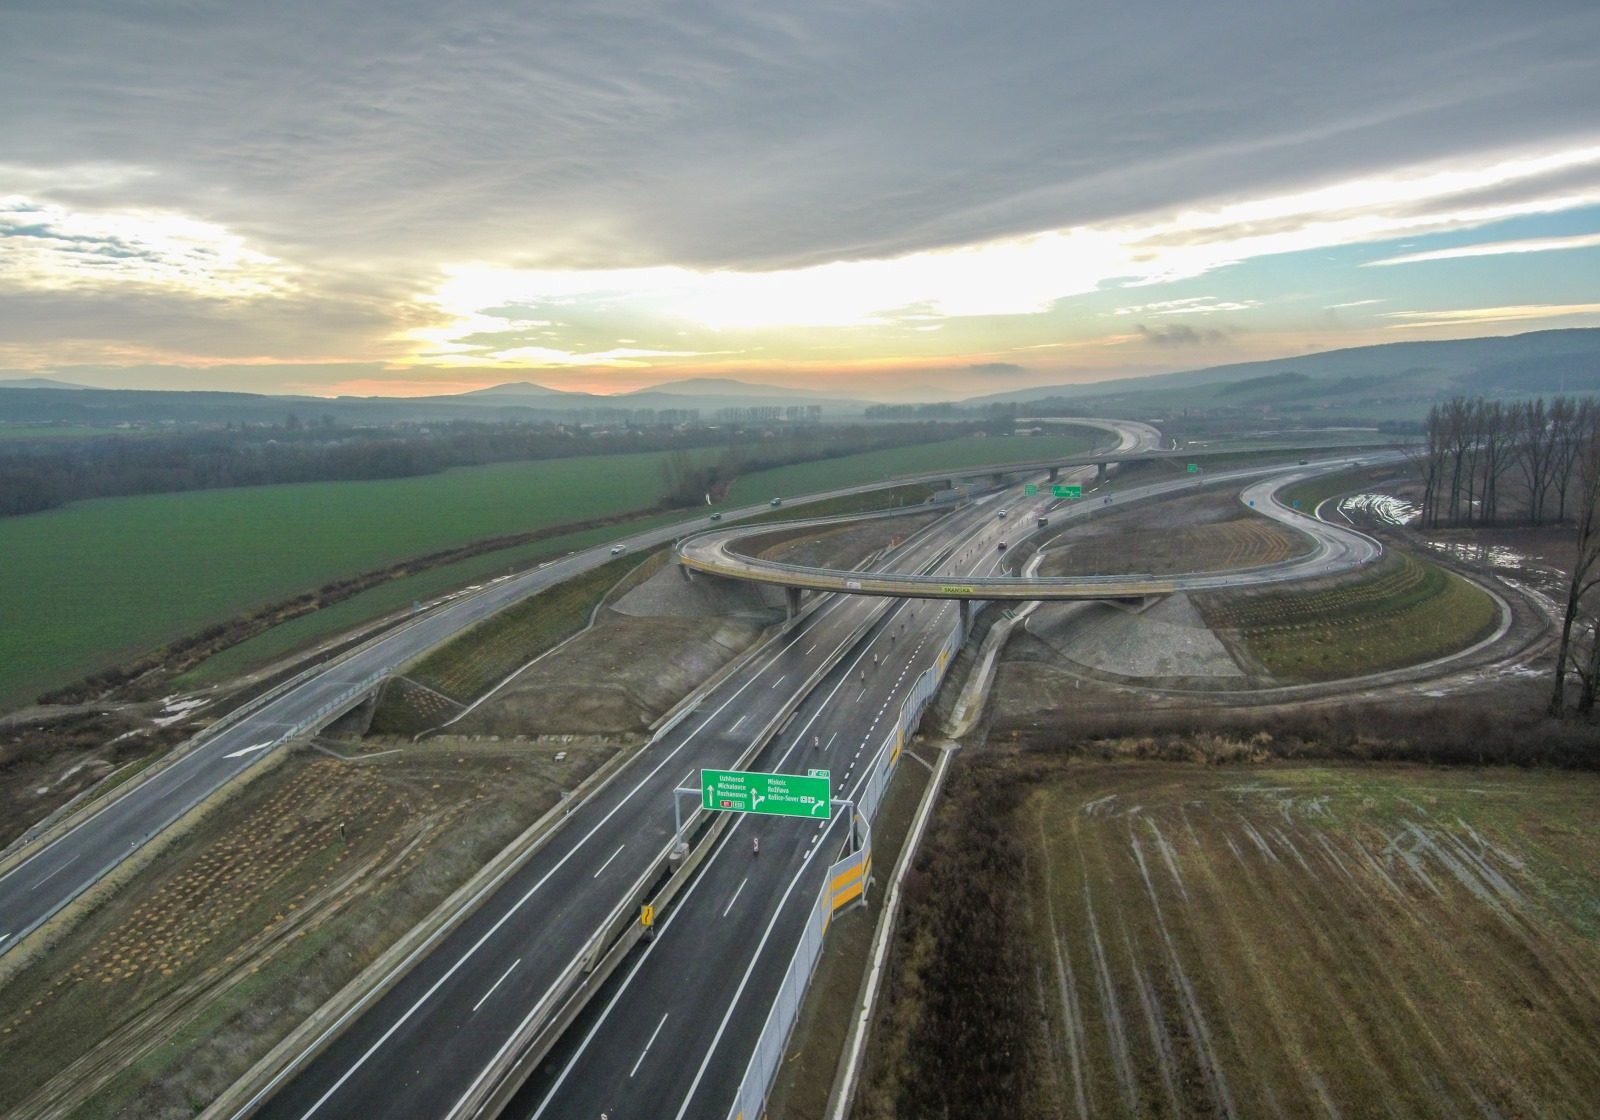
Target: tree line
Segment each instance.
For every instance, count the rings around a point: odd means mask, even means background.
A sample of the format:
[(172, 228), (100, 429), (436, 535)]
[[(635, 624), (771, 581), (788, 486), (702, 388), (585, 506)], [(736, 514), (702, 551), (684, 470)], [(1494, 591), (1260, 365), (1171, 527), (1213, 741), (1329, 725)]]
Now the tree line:
[(1519, 525), (1572, 527), (1576, 532), (1572, 568), (1561, 607), (1559, 639), (1548, 709), (1551, 714), (1592, 715), (1600, 701), (1600, 407), (1593, 398), (1560, 396), (1507, 402), (1460, 396), (1433, 406), (1427, 418), (1424, 441), (1415, 454), (1423, 489), (1420, 519), (1422, 527)]
[(336, 428), (325, 424), (192, 430), (160, 434), (105, 435), (66, 440), (0, 442), (0, 517), (40, 512), (82, 499), (288, 483), (389, 479), (426, 475), (461, 466), (633, 452), (725, 450), (707, 467), (696, 457), (682, 487), (674, 486), (675, 504), (686, 504), (748, 470), (970, 434), (976, 425), (929, 424), (823, 425), (809, 427), (803, 443), (737, 427), (633, 428), (599, 433), (560, 424), (494, 424), (457, 422), (412, 428)]
[(1577, 513), (1572, 496), (1580, 475), (1580, 456), (1600, 423), (1600, 412), (1593, 399), (1558, 396), (1547, 402), (1542, 398), (1510, 402), (1460, 397), (1437, 404), (1428, 413), (1419, 465), (1423, 486), (1420, 522), (1427, 528), (1524, 523), (1534, 525), (1561, 524)]

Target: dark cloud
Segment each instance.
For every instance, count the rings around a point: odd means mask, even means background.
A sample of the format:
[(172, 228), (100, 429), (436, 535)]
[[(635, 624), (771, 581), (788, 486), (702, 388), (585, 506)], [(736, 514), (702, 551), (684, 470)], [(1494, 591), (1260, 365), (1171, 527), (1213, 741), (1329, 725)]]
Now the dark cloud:
[(991, 362), (987, 363), (971, 364), (965, 367), (967, 372), (983, 376), (1002, 375), (1015, 375), (1028, 372), (1026, 367), (1011, 362)]
[(1151, 327), (1140, 323), (1135, 329), (1145, 340), (1155, 346), (1177, 348), (1219, 344), (1228, 340), (1229, 334), (1221, 329), (1209, 328), (1197, 328), (1183, 323), (1167, 327)]
[(486, 259), (563, 267), (671, 263), (765, 267), (895, 253), (1107, 218), (1160, 206), (1293, 186), (1410, 162), (1591, 133), (1600, 11), (1590, 0), (1521, 5), (1469, 0), (1448, 5), (1372, 0), (1342, 4), (1136, 3), (1098, 10), (1044, 0), (1005, 6), (729, 0), (672, 5), (643, 0), (522, 7), (487, 2), (296, 0), (251, 5), (201, 0), (178, 9), (105, 0), (15, 0), (0, 47), (0, 149), (4, 161), (46, 169), (87, 162), (141, 166), (154, 173), (123, 183), (79, 183), (58, 193), (79, 204), (161, 204), (223, 223), (285, 259), (426, 261)]

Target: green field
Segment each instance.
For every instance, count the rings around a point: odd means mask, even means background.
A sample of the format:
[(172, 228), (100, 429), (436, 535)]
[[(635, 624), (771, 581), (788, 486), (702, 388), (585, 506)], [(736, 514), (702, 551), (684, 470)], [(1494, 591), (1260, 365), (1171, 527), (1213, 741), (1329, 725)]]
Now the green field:
[[(661, 454), (649, 453), (461, 468), (420, 478), (260, 487), (88, 501), (43, 513), (0, 520), (0, 709), (24, 703), (35, 695), (245, 611), (356, 573), (479, 539), (603, 516), (649, 511), (662, 494)], [(1077, 452), (1093, 437), (1084, 435), (1053, 438), (968, 438), (758, 472), (734, 485), (731, 503), (869, 482), (907, 472)], [(340, 625), (355, 623), (527, 559), (627, 535), (652, 522), (634, 522), (481, 557), (374, 590), (341, 605)], [(321, 613), (291, 622), (294, 631), (262, 635), (259, 650), (286, 650), (332, 629)]]

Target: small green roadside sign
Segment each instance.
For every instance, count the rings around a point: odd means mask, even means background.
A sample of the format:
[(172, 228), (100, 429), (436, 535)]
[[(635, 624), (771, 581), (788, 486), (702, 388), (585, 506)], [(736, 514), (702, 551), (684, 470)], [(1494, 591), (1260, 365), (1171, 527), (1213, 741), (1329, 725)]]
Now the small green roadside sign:
[(709, 810), (806, 817), (824, 819), (831, 815), (829, 777), (701, 769), (702, 806)]
[(1199, 469), (1199, 464), (1190, 461), (1187, 466), (1188, 473), (1198, 473)]
[(1081, 485), (1072, 485), (1058, 484), (1052, 487), (1053, 496), (1057, 498), (1074, 499), (1078, 499), (1082, 497), (1082, 489)]
[(1029, 483), (1025, 484), (1024, 491), (1025, 496), (1032, 497), (1038, 494), (1038, 485), (1033, 483)]

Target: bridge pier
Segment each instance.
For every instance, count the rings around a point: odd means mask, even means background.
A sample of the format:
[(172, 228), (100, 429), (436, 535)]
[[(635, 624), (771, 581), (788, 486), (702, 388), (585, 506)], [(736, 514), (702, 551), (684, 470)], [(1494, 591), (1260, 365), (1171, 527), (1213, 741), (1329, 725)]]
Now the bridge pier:
[(1096, 464), (1096, 482), (1103, 482), (1106, 478), (1108, 474), (1108, 464), (1103, 461)]
[(791, 620), (795, 618), (799, 612), (800, 608), (802, 589), (797, 587), (789, 587), (784, 588), (786, 607), (786, 619)]
[(1060, 468), (1057, 466), (1051, 466), (1048, 471), (1049, 482), (1054, 483), (1058, 481)]
[(973, 613), (972, 600), (968, 599), (959, 599), (961, 631), (963, 637), (970, 634), (973, 620)]

